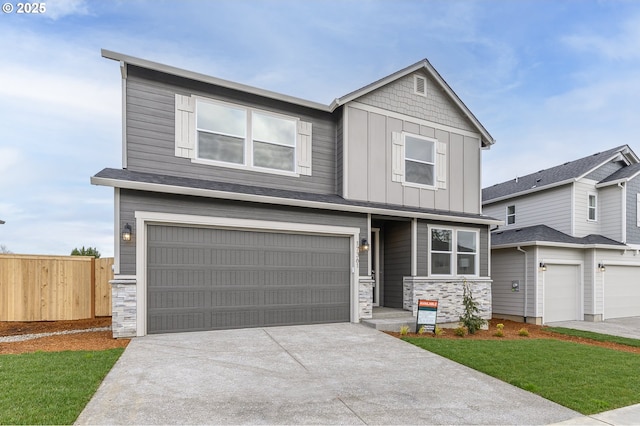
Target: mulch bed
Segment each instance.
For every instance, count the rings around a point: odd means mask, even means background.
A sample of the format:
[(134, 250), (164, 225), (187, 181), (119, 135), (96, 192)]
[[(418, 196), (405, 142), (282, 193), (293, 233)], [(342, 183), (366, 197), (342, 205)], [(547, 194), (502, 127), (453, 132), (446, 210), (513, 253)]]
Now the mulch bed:
[[(640, 349), (610, 342), (599, 342), (583, 338), (562, 335), (549, 331), (546, 327), (498, 319), (491, 319), (488, 330), (481, 330), (472, 335), (461, 337), (456, 336), (453, 329), (445, 329), (445, 335), (435, 336), (430, 333), (420, 335), (409, 332), (408, 336), (426, 338), (449, 339), (473, 339), (494, 340), (532, 339), (556, 339), (591, 345), (640, 354)], [(0, 343), (0, 354), (14, 354), (41, 351), (48, 352), (70, 350), (102, 350), (127, 346), (131, 339), (113, 339), (111, 331), (100, 331), (63, 335), (49, 336), (20, 342)], [(0, 336), (10, 336), (53, 332), (71, 330), (82, 330), (101, 327), (111, 327), (111, 317), (103, 317), (94, 319), (66, 321), (8, 322), (0, 322)], [(495, 326), (499, 323), (504, 324), (504, 337), (498, 337), (494, 335), (497, 330)], [(519, 331), (524, 328), (528, 331), (529, 337), (519, 336)], [(391, 335), (401, 337), (399, 333), (387, 332)]]

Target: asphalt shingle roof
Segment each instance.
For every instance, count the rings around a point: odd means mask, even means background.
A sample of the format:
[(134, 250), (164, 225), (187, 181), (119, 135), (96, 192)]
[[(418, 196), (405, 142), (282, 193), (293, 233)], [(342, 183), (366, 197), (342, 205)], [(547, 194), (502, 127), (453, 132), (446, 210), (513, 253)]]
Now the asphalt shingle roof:
[(622, 168), (601, 181), (599, 183), (613, 182), (618, 180), (631, 178), (632, 177), (640, 172), (640, 163), (636, 163)]
[(546, 225), (534, 225), (536, 226), (525, 227), (516, 229), (500, 230), (492, 232), (491, 239), (491, 243), (492, 247), (515, 244), (520, 244), (534, 242), (551, 242), (587, 245), (597, 244), (619, 246), (624, 247), (625, 244), (603, 236), (601, 235), (593, 234), (583, 237), (573, 237), (557, 230)]
[(154, 184), (185, 188), (191, 188), (232, 193), (236, 193), (285, 199), (309, 201), (348, 206), (354, 206), (377, 209), (383, 209), (401, 212), (411, 212), (427, 214), (444, 215), (452, 217), (488, 220), (497, 220), (486, 215), (476, 214), (471, 214), (431, 209), (409, 207), (399, 205), (348, 200), (335, 194), (321, 194), (278, 189), (215, 181), (182, 177), (169, 175), (130, 171), (126, 169), (105, 168), (94, 176), (97, 178), (112, 179), (112, 180)]
[(627, 146), (625, 145), (624, 145), (559, 165), (548, 169), (541, 170), (537, 172), (488, 187), (482, 190), (482, 196), (483, 202), (485, 202), (537, 188), (542, 187), (576, 178), (585, 174)]

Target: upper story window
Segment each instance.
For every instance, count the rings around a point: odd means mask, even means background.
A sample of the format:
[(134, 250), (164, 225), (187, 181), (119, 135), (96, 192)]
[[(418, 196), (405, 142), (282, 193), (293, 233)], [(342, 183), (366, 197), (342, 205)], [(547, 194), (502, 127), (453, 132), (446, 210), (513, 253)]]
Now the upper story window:
[(202, 159), (218, 161), (293, 172), (295, 168), (296, 120), (250, 109), (246, 109), (219, 103), (208, 102), (198, 100), (197, 105), (197, 121), (196, 125), (198, 136), (197, 144), (198, 148), (197, 156)]
[(420, 185), (431, 186), (435, 186), (435, 178), (436, 156), (435, 149), (436, 141), (419, 137), (414, 135), (404, 134), (405, 144), (405, 182), (415, 183)]
[(588, 220), (591, 221), (596, 221), (597, 219), (597, 198), (596, 194), (588, 194)]
[(470, 230), (439, 228), (432, 227), (430, 231), (430, 275), (454, 275), (454, 270), (456, 275), (478, 275), (478, 241), (479, 235), (478, 231)]
[(426, 189), (447, 189), (447, 144), (432, 138), (405, 132), (392, 132), (392, 174), (391, 178), (393, 182), (399, 182), (409, 186), (414, 186)]
[(197, 163), (293, 176), (304, 175), (311, 176), (312, 158), (312, 123), (302, 121), (296, 118), (263, 110), (195, 96), (176, 95), (175, 124), (175, 156), (188, 158)]
[(507, 215), (506, 213), (507, 221), (507, 225), (515, 224), (516, 222), (516, 210), (515, 205), (509, 205), (511, 206), (507, 206)]

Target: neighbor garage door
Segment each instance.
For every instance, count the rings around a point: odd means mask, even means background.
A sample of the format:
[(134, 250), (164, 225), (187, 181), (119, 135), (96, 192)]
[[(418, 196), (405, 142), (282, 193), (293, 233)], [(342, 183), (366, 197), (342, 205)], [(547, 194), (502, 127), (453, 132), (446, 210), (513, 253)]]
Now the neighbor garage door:
[(604, 319), (635, 316), (640, 316), (640, 267), (626, 266), (607, 265), (604, 275)]
[(150, 225), (147, 231), (147, 333), (157, 333), (284, 325), (341, 322), (350, 321), (350, 241), (349, 237), (318, 235), (275, 233), (221, 229)]
[(579, 319), (579, 266), (575, 265), (548, 264), (544, 279), (544, 323), (558, 321), (575, 320)]

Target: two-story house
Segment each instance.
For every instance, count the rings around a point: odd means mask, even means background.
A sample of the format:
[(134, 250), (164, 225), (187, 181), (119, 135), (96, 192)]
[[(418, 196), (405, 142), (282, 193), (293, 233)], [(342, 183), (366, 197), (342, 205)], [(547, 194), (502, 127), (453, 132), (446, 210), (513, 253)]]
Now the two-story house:
[(169, 332), (331, 322), (355, 322), (371, 317), (373, 305), (416, 311), (417, 298), (440, 299), (439, 323), (455, 323), (462, 312), (462, 287), (468, 282), (485, 318), (491, 317), (491, 296), (489, 230), (500, 222), (481, 214), (481, 153), (495, 141), (426, 59), (325, 105), (105, 50), (102, 56), (120, 62), (123, 96), (122, 168), (102, 170), (91, 178), (91, 183), (115, 188), (115, 278), (112, 283), (114, 336), (119, 337)]
[(491, 273), (493, 280), (493, 315), (526, 322), (543, 323), (567, 320), (601, 321), (605, 319), (640, 315), (640, 163), (638, 157), (629, 146), (624, 145), (483, 189), (483, 213), (503, 220), (505, 224), (492, 232), (491, 239), (492, 252)]

